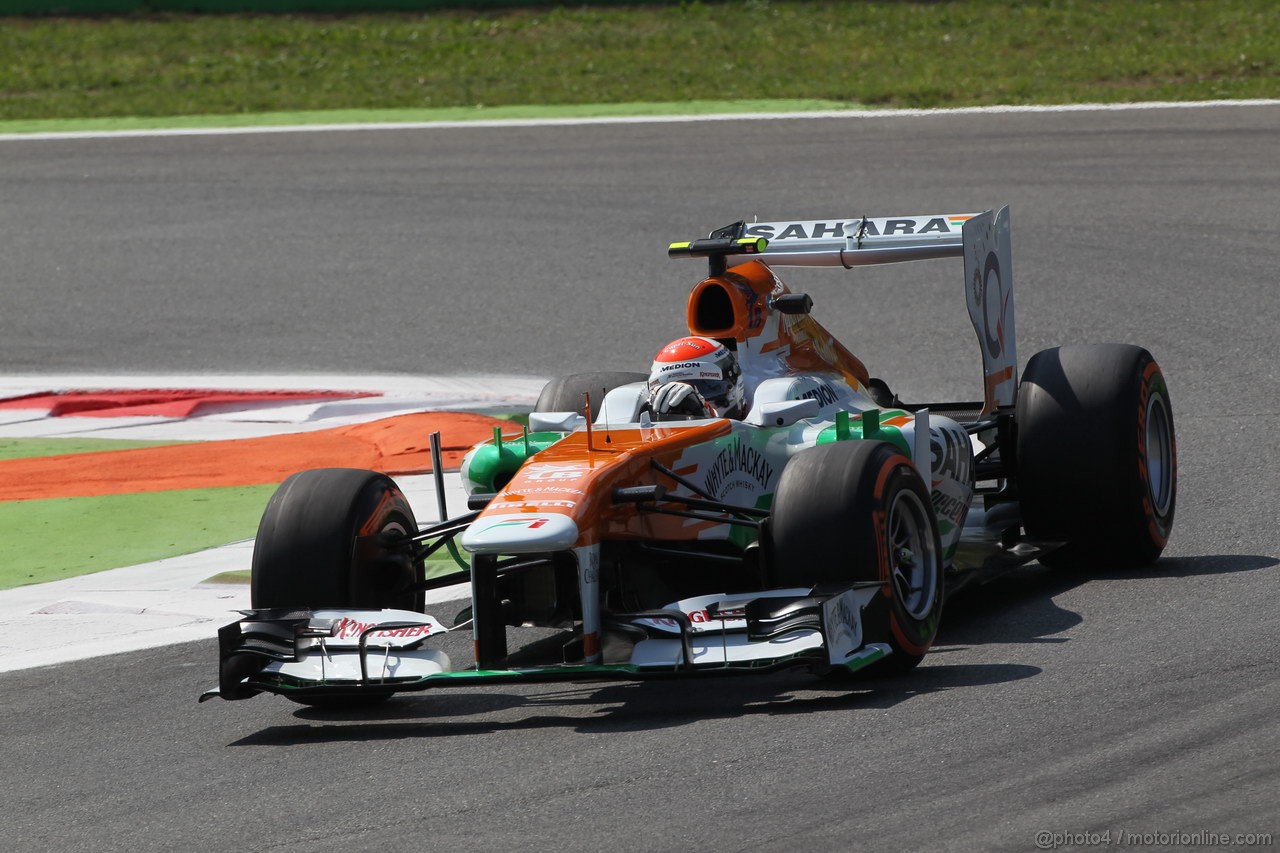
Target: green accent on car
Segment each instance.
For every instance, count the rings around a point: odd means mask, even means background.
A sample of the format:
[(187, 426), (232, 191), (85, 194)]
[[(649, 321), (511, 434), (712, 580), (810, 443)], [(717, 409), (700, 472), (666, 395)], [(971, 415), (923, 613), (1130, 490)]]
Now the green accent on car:
[(845, 441), (850, 439), (850, 416), (848, 411), (841, 411), (837, 412), (835, 424), (835, 441)]
[(874, 438), (879, 434), (880, 420), (880, 412), (877, 410), (871, 410), (858, 415), (862, 425), (864, 436), (868, 438)]
[(629, 664), (576, 665), (551, 666), (517, 670), (462, 670), (440, 673), (424, 677), (423, 681), (448, 680), (508, 679), (526, 679), (531, 676), (542, 677), (551, 677), (562, 676), (568, 678), (595, 675), (633, 674), (640, 672), (639, 668)]
[[(693, 671), (675, 670), (668, 666), (639, 667), (633, 664), (566, 664), (504, 670), (468, 669), (436, 673), (414, 678), (372, 681), (362, 685), (348, 681), (317, 682), (277, 673), (264, 673), (246, 680), (243, 686), (265, 690), (283, 695), (311, 693), (316, 688), (367, 690), (374, 693), (382, 687), (404, 692), (437, 687), (459, 686), (499, 682), (516, 682), (527, 683), (583, 680), (630, 680), (647, 677), (696, 676), (709, 671), (745, 674), (798, 661), (825, 662), (825, 657), (819, 658), (815, 649), (807, 649), (796, 653), (727, 665), (702, 666)], [(866, 648), (854, 659), (843, 665), (853, 672), (886, 656), (884, 649)]]
[(883, 411), (874, 409), (857, 414), (842, 412), (837, 413), (835, 424), (822, 430), (815, 441), (819, 445), (850, 440), (873, 440), (886, 441), (894, 445), (906, 455), (911, 457), (911, 450), (898, 427), (887, 425), (882, 422), (885, 418), (892, 418), (909, 414), (900, 410), (889, 410)]
[(304, 693), (318, 687), (339, 688), (354, 687), (358, 689), (375, 690), (383, 686), (398, 690), (422, 689), (423, 685), (444, 686), (459, 686), (471, 683), (554, 681), (626, 679), (643, 672), (639, 668), (629, 664), (584, 664), (580, 665), (561, 665), (512, 670), (488, 670), (470, 669), (442, 672), (415, 678), (359, 685), (344, 681), (317, 682), (280, 674), (267, 674), (246, 680), (246, 686), (264, 689), (283, 695), (291, 693)]
[(852, 660), (844, 662), (841, 666), (850, 672), (855, 672), (868, 666), (886, 657), (889, 653), (882, 648), (873, 647), (865, 649), (861, 652)]
[(466, 471), (468, 480), (479, 492), (497, 492), (529, 458), (563, 439), (566, 433), (556, 432), (543, 432), (529, 433), (526, 428), (520, 436), (503, 436), (499, 427), (495, 429), (495, 439), (473, 448)]
[[(759, 528), (737, 525), (731, 525), (728, 540), (744, 551), (750, 545), (758, 541), (759, 537)], [(754, 508), (764, 510), (771, 509), (774, 494), (770, 493), (761, 496), (756, 500)]]
[[(448, 567), (451, 572), (455, 566), (465, 570), (470, 570), (470, 562), (460, 551), (456, 542), (452, 539), (445, 543), (445, 549), (450, 561)], [(427, 577), (431, 577), (429, 571)]]

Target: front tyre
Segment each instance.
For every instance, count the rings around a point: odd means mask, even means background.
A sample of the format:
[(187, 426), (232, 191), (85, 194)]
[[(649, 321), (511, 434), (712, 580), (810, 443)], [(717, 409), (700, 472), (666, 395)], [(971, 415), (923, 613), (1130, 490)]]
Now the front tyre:
[(780, 478), (768, 527), (773, 583), (782, 587), (879, 582), (880, 592), (863, 611), (864, 641), (888, 643), (894, 653), (868, 671), (879, 674), (905, 672), (917, 666), (936, 637), (943, 604), (943, 566), (941, 542), (927, 488), (913, 464), (892, 445), (883, 442), (855, 441), (823, 445), (800, 452), (787, 464)]
[(1169, 391), (1159, 367), (1147, 349), (1129, 345), (1109, 344), (1068, 346), (1039, 352), (1028, 362), (1019, 389), (1016, 407), (1017, 486), (1026, 533), (1034, 539), (1065, 542), (1063, 547), (1040, 557), (1049, 566), (1098, 566), (1104, 568), (1128, 568), (1149, 564), (1159, 557), (1171, 532), (1176, 504), (1177, 472), (1176, 447)]
[(392, 479), (383, 474), (355, 469), (332, 468), (303, 471), (287, 478), (270, 499), (259, 526), (252, 562), (251, 601), (253, 608), (351, 608), (423, 610), (424, 593), (410, 589), (421, 578), (422, 566), (414, 560), (409, 537), (418, 531), (410, 503)]
[[(417, 532), (417, 524), (407, 499), (391, 478), (372, 471), (333, 468), (309, 470), (292, 475), (281, 484), (269, 502), (260, 523), (254, 550), (251, 580), (251, 603), (254, 608), (350, 608), (424, 610), (424, 593), (410, 588), (422, 578), (422, 565), (414, 560), (408, 537)], [(380, 704), (393, 694), (389, 691), (362, 691), (349, 695), (288, 698), (297, 703), (327, 710), (358, 709)]]

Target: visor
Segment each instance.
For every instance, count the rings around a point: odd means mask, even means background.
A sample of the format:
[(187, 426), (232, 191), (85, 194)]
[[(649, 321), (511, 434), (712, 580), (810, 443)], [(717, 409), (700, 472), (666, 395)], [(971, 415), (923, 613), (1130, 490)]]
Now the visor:
[(684, 381), (693, 386), (706, 401), (718, 407), (726, 405), (733, 382), (723, 379), (689, 379)]

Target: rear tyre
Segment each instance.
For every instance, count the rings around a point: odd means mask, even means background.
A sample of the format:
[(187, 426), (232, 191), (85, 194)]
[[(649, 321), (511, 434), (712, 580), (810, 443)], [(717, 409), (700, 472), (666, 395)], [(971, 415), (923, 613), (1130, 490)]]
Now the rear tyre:
[(1177, 488), (1176, 447), (1169, 393), (1159, 366), (1147, 350), (1127, 344), (1065, 346), (1036, 353), (1026, 365), (1016, 404), (1017, 485), (1026, 533), (1033, 538), (1067, 543), (1061, 548), (1042, 556), (1040, 562), (1050, 566), (1129, 568), (1148, 564), (1159, 558), (1172, 528)]
[(888, 644), (894, 653), (862, 673), (889, 674), (909, 671), (921, 661), (937, 633), (943, 602), (943, 567), (941, 543), (928, 491), (913, 464), (892, 445), (883, 442), (855, 441), (824, 445), (801, 452), (788, 463), (780, 478), (768, 527), (772, 578), (776, 586), (806, 586), (874, 581), (881, 584), (880, 592), (863, 611), (864, 639)]
[(597, 417), (604, 395), (615, 388), (638, 382), (647, 382), (648, 374), (616, 371), (573, 374), (551, 380), (543, 389), (534, 408), (534, 412), (581, 412), (584, 404), (584, 394), (590, 393), (591, 403), (591, 421)]

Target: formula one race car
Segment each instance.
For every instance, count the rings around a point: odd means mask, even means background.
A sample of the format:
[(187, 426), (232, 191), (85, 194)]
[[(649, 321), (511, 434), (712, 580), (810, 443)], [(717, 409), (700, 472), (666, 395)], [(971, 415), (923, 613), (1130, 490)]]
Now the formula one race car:
[[(652, 408), (656, 385), (646, 373), (578, 374), (548, 383), (524, 432), (473, 447), (461, 466), (471, 512), (421, 529), (402, 491), (383, 473), (346, 469), (307, 470), (284, 481), (265, 509), (254, 550), (251, 610), (220, 631), (220, 685), (201, 698), (243, 699), (266, 690), (309, 705), (356, 704), (438, 686), (515, 681), (630, 679), (806, 668), (822, 676), (901, 673), (918, 664), (936, 637), (945, 597), (966, 583), (1036, 559), (1048, 565), (1131, 567), (1156, 560), (1172, 528), (1176, 490), (1176, 458), (1170, 398), (1161, 371), (1147, 350), (1127, 345), (1070, 346), (1039, 352), (1017, 377), (1008, 207), (978, 214), (735, 224), (668, 250), (673, 257), (707, 258), (711, 274), (692, 289), (686, 312), (690, 334), (731, 351), (747, 394), (735, 415), (696, 409), (668, 418)], [(811, 299), (791, 292), (774, 271), (781, 266), (854, 266), (963, 256), (963, 289), (982, 353), (984, 399), (972, 403), (902, 404), (811, 316)], [(423, 612), (425, 590), (469, 581), (471, 604), (448, 626)], [(456, 667), (433, 640), (452, 630), (470, 630), (475, 660)], [(426, 577), (426, 559), (449, 551), (461, 558), (458, 571)], [(675, 374), (724, 379), (717, 367), (671, 362)], [(440, 506), (445, 496), (438, 452), (435, 467)]]

